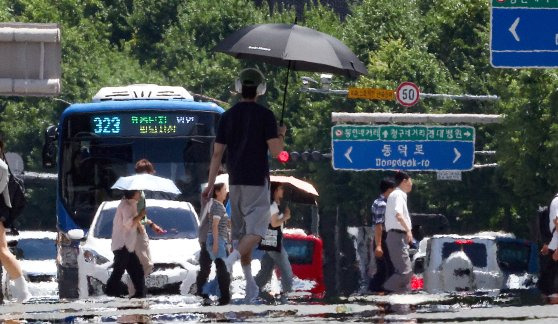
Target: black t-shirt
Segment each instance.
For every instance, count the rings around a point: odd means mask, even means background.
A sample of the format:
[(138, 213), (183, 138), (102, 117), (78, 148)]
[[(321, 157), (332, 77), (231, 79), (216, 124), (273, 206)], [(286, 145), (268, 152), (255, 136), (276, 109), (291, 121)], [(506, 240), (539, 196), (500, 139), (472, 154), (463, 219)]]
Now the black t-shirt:
[(239, 102), (223, 114), (220, 120), (216, 138), (216, 142), (227, 146), (227, 170), (229, 174), (229, 185), (254, 185), (259, 186), (264, 185), (265, 179), (269, 178), (268, 148), (267, 140), (278, 137), (277, 128), (277, 123), (275, 117), (271, 111), (265, 107), (254, 102)]

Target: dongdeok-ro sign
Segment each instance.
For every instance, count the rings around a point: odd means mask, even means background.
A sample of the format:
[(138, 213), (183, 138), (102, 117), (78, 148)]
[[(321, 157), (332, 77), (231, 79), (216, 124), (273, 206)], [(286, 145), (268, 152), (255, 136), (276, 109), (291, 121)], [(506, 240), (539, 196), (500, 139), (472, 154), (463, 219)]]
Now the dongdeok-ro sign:
[(337, 170), (353, 170), (357, 171), (372, 170), (394, 170), (427, 171), (456, 170), (471, 170), (474, 166), (474, 155), (475, 129), (470, 126), (430, 126), (420, 125), (406, 126), (384, 125), (337, 125), (332, 127), (332, 167)]

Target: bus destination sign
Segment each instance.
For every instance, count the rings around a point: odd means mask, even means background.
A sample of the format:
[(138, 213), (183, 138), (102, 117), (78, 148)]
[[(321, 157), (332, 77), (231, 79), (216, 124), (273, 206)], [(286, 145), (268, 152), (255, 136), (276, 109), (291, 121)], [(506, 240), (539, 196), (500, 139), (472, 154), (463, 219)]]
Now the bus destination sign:
[(179, 113), (165, 113), (161, 112), (153, 113), (142, 113), (132, 112), (130, 113), (122, 113), (95, 115), (90, 116), (91, 132), (101, 136), (146, 136), (150, 137), (157, 136), (180, 135), (184, 136), (190, 134), (192, 129), (197, 121), (197, 116), (189, 114)]

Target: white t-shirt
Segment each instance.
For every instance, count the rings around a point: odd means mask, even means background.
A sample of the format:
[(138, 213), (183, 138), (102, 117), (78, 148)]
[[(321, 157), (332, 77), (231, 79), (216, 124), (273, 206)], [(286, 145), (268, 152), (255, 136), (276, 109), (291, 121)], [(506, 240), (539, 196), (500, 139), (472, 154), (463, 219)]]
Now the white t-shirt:
[(402, 215), (404, 221), (409, 229), (411, 229), (412, 225), (410, 217), (407, 206), (407, 194), (398, 187), (388, 196), (386, 207), (385, 216), (385, 227), (387, 231), (394, 229), (405, 231), (405, 230), (396, 218), (396, 214), (398, 213)]
[[(552, 201), (549, 208), (549, 228), (551, 232), (555, 229), (554, 219), (558, 217), (558, 197), (555, 197)], [(552, 250), (556, 250), (558, 247), (558, 231), (554, 231), (551, 242), (549, 243), (548, 248)]]
[(4, 160), (0, 159), (0, 194), (4, 197), (0, 199), (4, 199), (4, 202), (6, 206), (11, 208), (12, 207), (9, 196), (8, 184), (9, 180), (9, 175), (8, 166)]

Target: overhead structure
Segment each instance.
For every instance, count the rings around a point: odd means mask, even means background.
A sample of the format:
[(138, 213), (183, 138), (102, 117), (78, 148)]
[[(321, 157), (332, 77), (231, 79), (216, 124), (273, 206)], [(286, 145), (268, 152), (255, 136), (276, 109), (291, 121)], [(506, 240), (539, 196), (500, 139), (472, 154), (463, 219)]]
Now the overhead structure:
[(59, 24), (19, 23), (0, 23), (0, 95), (9, 96), (48, 96), (60, 94), (61, 89), (61, 38)]
[(435, 114), (413, 113), (359, 113), (333, 112), (331, 119), (333, 123), (347, 123), (370, 124), (384, 123), (397, 124), (457, 124), (461, 123), (472, 124), (500, 124), (503, 120), (505, 115), (493, 114)]

